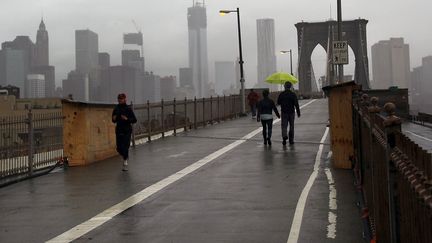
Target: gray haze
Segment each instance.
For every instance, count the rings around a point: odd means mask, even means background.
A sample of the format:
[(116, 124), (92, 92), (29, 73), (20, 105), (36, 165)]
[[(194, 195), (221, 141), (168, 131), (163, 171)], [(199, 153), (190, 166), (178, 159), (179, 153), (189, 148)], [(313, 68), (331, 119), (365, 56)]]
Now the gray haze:
[[(56, 67), (56, 84), (60, 85), (62, 79), (66, 78), (67, 72), (75, 68), (75, 42), (74, 30), (87, 28), (99, 34), (99, 51), (110, 53), (112, 66), (121, 64), (122, 34), (136, 30), (132, 22), (132, 18), (142, 30), (144, 37), (144, 55), (146, 59), (146, 70), (152, 70), (159, 75), (178, 75), (178, 68), (188, 66), (187, 8), (192, 6), (192, 0), (1, 0), (0, 29), (0, 42), (12, 40), (18, 35), (29, 35), (34, 42), (37, 30), (42, 14), (48, 31), (50, 40), (50, 63)], [(324, 21), (330, 18), (336, 19), (336, 0), (303, 0), (299, 1), (285, 0), (206, 0), (208, 28), (208, 42), (210, 81), (214, 80), (214, 61), (234, 61), (238, 54), (237, 30), (235, 13), (221, 17), (217, 10), (240, 8), (247, 87), (253, 85), (256, 81), (257, 50), (256, 35), (256, 18), (271, 18), (275, 19), (276, 50), (293, 49), (293, 57), (294, 69), (297, 65), (297, 35), (294, 24), (301, 21), (310, 22)], [(404, 37), (406, 43), (410, 45), (411, 68), (421, 64), (421, 57), (432, 54), (432, 29), (431, 0), (343, 0), (343, 18), (347, 20), (361, 17), (369, 20), (368, 29), (368, 54), (370, 59), (370, 46), (379, 41), (393, 37)], [(312, 57), (316, 78), (324, 73), (324, 50), (317, 48)], [(288, 71), (290, 57), (277, 54), (278, 70)], [(348, 73), (353, 71), (353, 63), (346, 68)]]

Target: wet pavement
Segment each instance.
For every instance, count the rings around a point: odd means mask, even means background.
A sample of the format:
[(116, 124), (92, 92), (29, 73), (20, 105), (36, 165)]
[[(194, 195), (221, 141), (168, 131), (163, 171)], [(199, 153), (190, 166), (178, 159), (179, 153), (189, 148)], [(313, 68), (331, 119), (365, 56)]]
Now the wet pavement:
[[(321, 140), (325, 134), (328, 117), (327, 110), (327, 100), (317, 100), (302, 108), (302, 117), (296, 120), (295, 145), (284, 147), (281, 143), (280, 122), (273, 126), (273, 143), (271, 147), (263, 145), (259, 130), (260, 124), (248, 117), (229, 121), (157, 140), (131, 149), (129, 172), (121, 171), (121, 157), (116, 157), (84, 167), (76, 167), (19, 183), (0, 189), (0, 242), (43, 242), (51, 240), (83, 242), (286, 242), (295, 229), (294, 225), (299, 226), (298, 242), (363, 242), (362, 230), (351, 171), (330, 169), (328, 158), (329, 151), (328, 138), (321, 144), (322, 154), (316, 162)], [(316, 178), (305, 201), (302, 217), (298, 222), (300, 199), (316, 165)], [(330, 190), (334, 191), (336, 200), (329, 199)], [(304, 100), (301, 106), (310, 101)]]

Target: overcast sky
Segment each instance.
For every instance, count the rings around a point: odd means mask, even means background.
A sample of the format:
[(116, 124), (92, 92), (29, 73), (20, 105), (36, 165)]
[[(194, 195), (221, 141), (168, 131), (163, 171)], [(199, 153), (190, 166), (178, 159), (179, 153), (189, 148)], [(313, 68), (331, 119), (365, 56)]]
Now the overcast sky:
[[(56, 67), (56, 82), (58, 86), (67, 75), (67, 72), (75, 68), (74, 39), (74, 29), (89, 29), (99, 34), (99, 51), (110, 53), (112, 66), (121, 64), (122, 34), (136, 31), (132, 19), (141, 28), (144, 36), (144, 54), (146, 61), (146, 70), (152, 70), (159, 75), (178, 75), (178, 68), (188, 66), (187, 8), (192, 6), (192, 0), (0, 0), (0, 42), (12, 40), (18, 35), (29, 35), (34, 42), (37, 29), (42, 15), (43, 15), (50, 39), (50, 63)], [(293, 49), (293, 66), (297, 67), (297, 34), (294, 24), (301, 21), (314, 22), (329, 20), (331, 11), (333, 19), (336, 19), (336, 0), (206, 0), (208, 28), (207, 27), (210, 80), (214, 80), (214, 61), (232, 61), (238, 56), (237, 30), (235, 14), (219, 16), (218, 10), (240, 8), (247, 87), (253, 85), (256, 81), (257, 46), (256, 35), (256, 18), (271, 18), (275, 19), (276, 50)], [(403, 37), (410, 46), (411, 68), (420, 65), (422, 56), (432, 55), (432, 0), (342, 0), (343, 10), (343, 19), (348, 20), (363, 18), (369, 20), (367, 33), (368, 41), (368, 53), (370, 58), (370, 46), (378, 41), (395, 37)], [(324, 49), (318, 47), (313, 54), (312, 59), (317, 77), (324, 71)], [(289, 63), (289, 56), (277, 54), (278, 70), (288, 71)], [(345, 69), (352, 73), (353, 63)]]

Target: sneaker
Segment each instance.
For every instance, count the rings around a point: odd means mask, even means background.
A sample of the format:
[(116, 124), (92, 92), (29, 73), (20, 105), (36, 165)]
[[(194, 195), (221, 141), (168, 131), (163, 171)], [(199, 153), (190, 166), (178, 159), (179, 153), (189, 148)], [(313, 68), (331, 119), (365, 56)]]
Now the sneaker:
[(128, 163), (126, 159), (123, 163), (122, 171), (123, 170), (124, 171), (128, 171)]
[(294, 141), (290, 141), (289, 144), (292, 145), (294, 144)]
[(271, 146), (272, 144), (271, 140), (270, 139), (269, 137), (267, 140), (268, 145)]
[(287, 138), (285, 137), (284, 136), (282, 144), (283, 144), (285, 147), (286, 143)]

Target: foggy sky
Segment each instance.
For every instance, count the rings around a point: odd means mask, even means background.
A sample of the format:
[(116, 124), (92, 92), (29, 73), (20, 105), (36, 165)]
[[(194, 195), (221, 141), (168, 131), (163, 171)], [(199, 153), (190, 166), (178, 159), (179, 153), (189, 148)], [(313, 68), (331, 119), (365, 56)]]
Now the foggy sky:
[[(151, 70), (160, 75), (178, 75), (178, 67), (188, 67), (187, 8), (192, 6), (192, 0), (0, 0), (0, 42), (12, 40), (18, 35), (28, 35), (35, 42), (37, 29), (42, 15), (50, 37), (50, 64), (56, 66), (56, 86), (61, 85), (61, 80), (67, 77), (67, 72), (75, 68), (75, 29), (89, 29), (99, 34), (99, 52), (109, 52), (111, 58), (111, 65), (121, 65), (122, 34), (136, 31), (132, 19), (137, 23), (144, 35), (144, 54), (146, 61), (146, 70)], [(209, 80), (214, 81), (214, 61), (233, 61), (238, 55), (237, 24), (235, 13), (221, 17), (217, 10), (240, 8), (244, 59), (247, 86), (253, 85), (256, 81), (257, 50), (256, 31), (256, 18), (271, 18), (275, 19), (276, 43), (276, 50), (293, 49), (293, 67), (297, 67), (297, 34), (294, 24), (301, 21), (310, 22), (326, 21), (331, 17), (336, 20), (336, 0), (206, 0), (208, 26), (207, 31), (210, 75)], [(342, 0), (344, 21), (359, 18), (369, 19), (367, 33), (369, 63), (371, 63), (370, 46), (379, 41), (393, 37), (403, 37), (410, 46), (411, 69), (421, 64), (421, 57), (432, 54), (432, 13), (432, 0)], [(324, 49), (317, 48), (312, 56), (316, 77), (324, 72)], [(277, 54), (278, 70), (288, 71), (290, 57)], [(345, 70), (353, 70), (353, 57)]]

